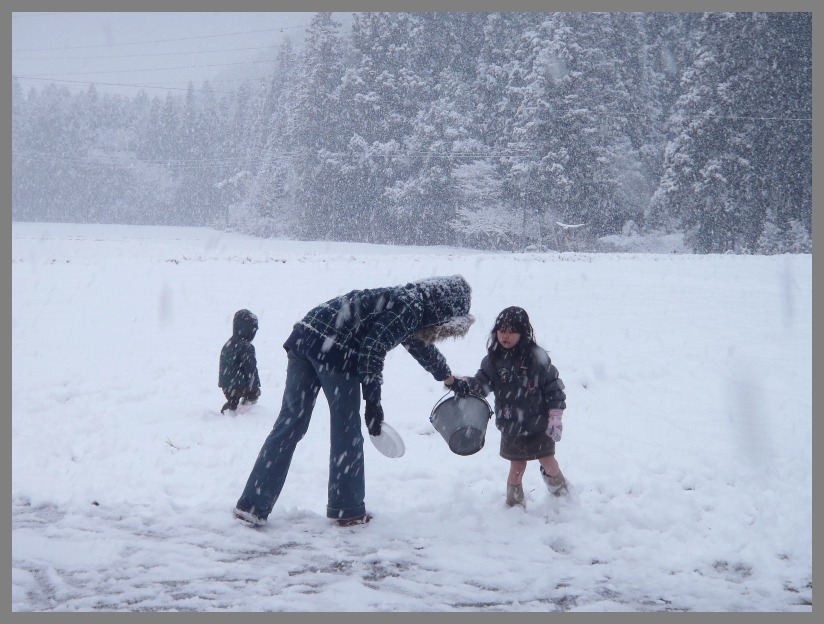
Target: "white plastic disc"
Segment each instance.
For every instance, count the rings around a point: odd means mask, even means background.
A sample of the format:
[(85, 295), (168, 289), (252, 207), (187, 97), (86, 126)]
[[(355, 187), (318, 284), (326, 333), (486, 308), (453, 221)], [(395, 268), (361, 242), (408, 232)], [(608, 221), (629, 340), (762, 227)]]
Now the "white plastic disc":
[(396, 430), (384, 421), (381, 426), (381, 433), (377, 436), (370, 435), (369, 437), (376, 449), (384, 455), (390, 458), (398, 458), (404, 455), (405, 451), (405, 446), (401, 437)]

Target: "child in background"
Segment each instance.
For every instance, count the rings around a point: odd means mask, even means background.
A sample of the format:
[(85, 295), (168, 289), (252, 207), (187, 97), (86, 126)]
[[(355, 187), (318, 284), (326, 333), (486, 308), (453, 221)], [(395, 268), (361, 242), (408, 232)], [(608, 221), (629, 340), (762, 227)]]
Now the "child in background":
[(219, 365), (219, 386), (223, 391), (227, 400), (221, 409), (222, 414), (228, 409), (232, 411), (236, 410), (241, 399), (244, 403), (255, 403), (261, 394), (260, 387), (260, 380), (257, 367), (255, 348), (251, 343), (255, 336), (258, 329), (258, 317), (247, 309), (241, 309), (235, 313), (233, 320), (233, 335), (224, 345), (221, 350)]
[(486, 396), (493, 391), (495, 399), (495, 425), (501, 432), (500, 455), (511, 462), (507, 484), (506, 505), (526, 507), (522, 479), (528, 461), (538, 459), (543, 480), (551, 494), (559, 496), (568, 492), (566, 481), (555, 458), (555, 444), (561, 439), (563, 411), (566, 407), (564, 385), (547, 352), (535, 343), (533, 330), (526, 310), (512, 306), (499, 313), (487, 343), (487, 352), (475, 377), (457, 378), (450, 388), (459, 396), (471, 393)]

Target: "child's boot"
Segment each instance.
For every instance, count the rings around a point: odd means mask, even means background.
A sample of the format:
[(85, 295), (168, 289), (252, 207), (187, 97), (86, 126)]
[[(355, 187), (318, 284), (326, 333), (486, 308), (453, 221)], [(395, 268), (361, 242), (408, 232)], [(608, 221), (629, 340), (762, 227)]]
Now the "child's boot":
[(541, 475), (550, 493), (556, 496), (562, 496), (568, 494), (568, 486), (563, 474), (560, 470), (557, 475), (551, 476), (546, 473), (542, 465), (540, 468)]
[(506, 505), (512, 507), (516, 505), (521, 505), (524, 509), (526, 506), (524, 492), (521, 484), (512, 484), (507, 482)]

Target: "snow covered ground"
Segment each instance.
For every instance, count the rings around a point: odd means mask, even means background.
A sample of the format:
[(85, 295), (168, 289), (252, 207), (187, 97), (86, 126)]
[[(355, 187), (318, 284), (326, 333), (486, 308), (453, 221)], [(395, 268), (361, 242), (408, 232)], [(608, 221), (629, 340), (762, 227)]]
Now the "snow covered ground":
[[(205, 229), (14, 223), (13, 228), (13, 452), (12, 611), (546, 612), (551, 611), (812, 612), (812, 256), (697, 256), (677, 254), (497, 254), (445, 248), (410, 248), (263, 240)], [(329, 414), (322, 397), (267, 528), (257, 530), (238, 525), (229, 515), (279, 407), (286, 366), (282, 343), (294, 323), (315, 304), (355, 288), (393, 285), (433, 275), (460, 274), (473, 285), (473, 311), (478, 321), (465, 339), (441, 344), (455, 373), (475, 373), (496, 314), (507, 305), (523, 305), (567, 386), (568, 407), (557, 457), (574, 490), (567, 501), (548, 498), (534, 461), (526, 473), (527, 511), (503, 505), (508, 463), (498, 456), (499, 433), (491, 424), (483, 451), (468, 457), (453, 455), (427, 418), (444, 391), (401, 347), (391, 352), (385, 369), (384, 404), (387, 421), (401, 433), (408, 449), (401, 459), (387, 459), (366, 442), (367, 507), (375, 516), (370, 525), (341, 529), (325, 518)], [(233, 417), (218, 414), (224, 399), (216, 384), (219, 349), (231, 333), (232, 314), (245, 306), (261, 319), (256, 344), (263, 387), (260, 403)]]

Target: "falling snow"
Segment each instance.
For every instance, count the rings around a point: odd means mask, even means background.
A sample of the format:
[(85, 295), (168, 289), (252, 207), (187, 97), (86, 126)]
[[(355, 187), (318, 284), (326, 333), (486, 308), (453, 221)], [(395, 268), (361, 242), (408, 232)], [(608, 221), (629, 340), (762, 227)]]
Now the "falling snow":
[[(297, 612), (812, 611), (811, 255), (501, 254), (441, 247), (415, 248), (267, 240), (197, 228), (13, 223), (12, 229), (13, 447), (12, 611), (293, 611)], [(295, 322), (317, 303), (347, 292), (449, 274), (462, 274), (472, 286), (474, 324), (465, 338), (438, 344), (455, 374), (473, 374), (485, 352), (485, 340), (499, 310), (517, 304), (529, 311), (538, 342), (548, 350), (566, 385), (568, 407), (557, 457), (573, 488), (567, 500), (547, 496), (535, 461), (524, 476), (527, 510), (504, 506), (507, 463), (498, 456), (499, 433), (490, 425), (483, 450), (468, 457), (453, 455), (429, 421), (430, 410), (446, 391), (401, 348), (390, 351), (384, 371), (383, 404), (387, 419), (407, 444), (403, 458), (388, 459), (366, 442), (367, 509), (375, 516), (369, 525), (342, 529), (325, 517), (329, 439), (328, 409), (322, 397), (296, 454), (282, 495), (264, 529), (237, 525), (230, 513), (280, 405), (287, 356), (281, 346)], [(261, 323), (255, 342), (262, 385), (260, 402), (232, 417), (218, 413), (224, 398), (215, 383), (219, 352), (238, 308), (253, 310)]]

